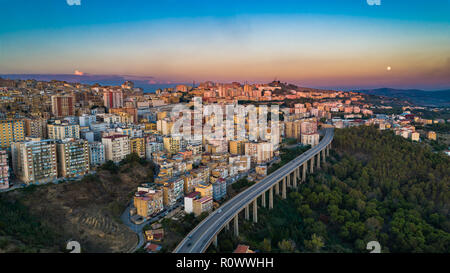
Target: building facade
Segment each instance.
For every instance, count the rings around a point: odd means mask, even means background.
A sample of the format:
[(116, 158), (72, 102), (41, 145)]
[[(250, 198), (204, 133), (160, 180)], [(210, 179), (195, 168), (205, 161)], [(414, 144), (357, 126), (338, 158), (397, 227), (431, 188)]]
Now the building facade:
[(102, 142), (105, 146), (105, 158), (106, 160), (110, 160), (116, 163), (120, 162), (122, 160), (129, 154), (130, 154), (130, 144), (129, 137), (125, 135), (114, 135), (110, 136), (107, 136), (102, 138)]
[(3, 120), (0, 120), (0, 148), (6, 148), (10, 147), (12, 143), (17, 142), (23, 141), (25, 138), (25, 134), (24, 130), (25, 128), (24, 121), (20, 119), (7, 119)]
[(104, 164), (106, 160), (105, 159), (105, 146), (103, 143), (99, 142), (93, 142), (89, 143), (89, 149), (90, 165), (92, 166), (96, 166)]
[(53, 124), (49, 124), (47, 125), (48, 131), (48, 138), (50, 139), (63, 140), (67, 138), (79, 139), (80, 137), (80, 126), (77, 124), (70, 124), (66, 122), (63, 122), (57, 121)]
[(5, 189), (9, 188), (9, 169), (8, 158), (8, 154), (6, 150), (0, 150), (0, 189)]
[(76, 177), (84, 175), (88, 173), (90, 167), (89, 150), (89, 146), (88, 141), (84, 140), (67, 139), (61, 141), (57, 144), (58, 166), (58, 175), (61, 177)]
[(69, 95), (54, 95), (51, 97), (52, 107), (52, 112), (55, 117), (60, 117), (71, 116), (75, 115), (75, 110), (74, 106), (75, 102), (75, 98), (73, 96)]
[(27, 184), (34, 183), (44, 183), (49, 182), (57, 178), (57, 145), (55, 140), (47, 139), (48, 140), (35, 139), (30, 141), (12, 143), (11, 148), (13, 169), (16, 176), (22, 181)]

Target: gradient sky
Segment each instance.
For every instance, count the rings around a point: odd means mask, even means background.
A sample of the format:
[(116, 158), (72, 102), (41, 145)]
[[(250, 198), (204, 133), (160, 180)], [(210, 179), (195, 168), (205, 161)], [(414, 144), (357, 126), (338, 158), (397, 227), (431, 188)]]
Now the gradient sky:
[(2, 15), (0, 27), (0, 74), (46, 73), (71, 74), (76, 70), (91, 74), (118, 74), (152, 76), (162, 81), (190, 82), (194, 80), (268, 82), (275, 78), (309, 87), (344, 88), (396, 87), (401, 88), (450, 89), (450, 0), (381, 0), (381, 6), (369, 6), (365, 0), (280, 0), (276, 1), (260, 0), (153, 0), (139, 1), (135, 0), (119, 1), (81, 0), (81, 5), (68, 5), (66, 0), (0, 0)]

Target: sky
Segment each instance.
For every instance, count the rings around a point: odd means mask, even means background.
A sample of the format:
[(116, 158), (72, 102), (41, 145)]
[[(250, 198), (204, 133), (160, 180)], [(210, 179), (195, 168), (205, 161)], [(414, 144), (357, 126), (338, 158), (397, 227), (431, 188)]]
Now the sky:
[(368, 5), (373, 0), (225, 0), (145, 0), (110, 1), (90, 0), (0, 0), (2, 15), (0, 27), (0, 74), (85, 74), (146, 76), (157, 82), (197, 82), (209, 80), (221, 82), (269, 82), (275, 79), (296, 84), (301, 86), (338, 89), (390, 87), (399, 88), (418, 88), (428, 90), (450, 89), (450, 0), (380, 0), (380, 5)]

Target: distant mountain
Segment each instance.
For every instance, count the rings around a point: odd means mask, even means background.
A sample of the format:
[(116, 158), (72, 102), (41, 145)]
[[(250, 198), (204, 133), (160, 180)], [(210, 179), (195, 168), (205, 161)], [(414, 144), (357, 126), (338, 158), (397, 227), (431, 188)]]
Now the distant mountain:
[(97, 83), (103, 85), (108, 85), (115, 86), (123, 84), (126, 81), (133, 81), (136, 87), (140, 87), (144, 89), (144, 91), (150, 92), (160, 88), (173, 87), (177, 85), (177, 83), (168, 82), (156, 80), (154, 77), (148, 76), (120, 75), (102, 75), (90, 74), (79, 72), (82, 73), (78, 75), (74, 74), (4, 74), (0, 74), (0, 78), (6, 79), (17, 80), (24, 80), (33, 79), (39, 81), (49, 81), (53, 80), (64, 81), (71, 83), (93, 84)]
[(410, 101), (410, 102), (420, 106), (435, 106), (437, 107), (450, 106), (450, 90), (428, 91), (412, 89), (402, 90), (403, 89), (382, 88), (377, 89), (361, 90), (355, 90), (356, 92), (360, 92), (365, 94), (381, 96), (397, 98), (403, 100)]

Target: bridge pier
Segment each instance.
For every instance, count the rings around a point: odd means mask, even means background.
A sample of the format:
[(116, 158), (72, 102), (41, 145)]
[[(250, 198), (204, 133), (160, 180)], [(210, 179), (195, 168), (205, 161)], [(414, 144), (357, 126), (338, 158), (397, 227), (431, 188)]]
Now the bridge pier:
[(229, 231), (229, 223), (228, 221), (225, 225), (225, 230), (228, 231)]
[(290, 172), (287, 176), (287, 185), (290, 189), (291, 185), (291, 174)]
[(296, 190), (297, 186), (298, 172), (298, 168), (297, 167), (294, 171), (294, 172), (293, 186)]
[(324, 151), (327, 149), (322, 150), (322, 162), (325, 163), (326, 159), (326, 151)]
[(218, 238), (217, 237), (219, 236), (215, 235), (213, 242), (214, 245), (217, 249), (218, 245)]
[(282, 199), (286, 199), (286, 177), (284, 177), (282, 181)]
[(307, 166), (307, 162), (304, 162), (303, 165), (302, 181), (302, 182), (306, 181)]
[(253, 202), (253, 222), (256, 223), (257, 223), (257, 198), (255, 198)]
[(280, 192), (279, 185), (280, 181), (276, 183), (275, 186), (275, 192), (278, 196), (279, 194), (279, 190)]
[(269, 191), (269, 209), (273, 209), (273, 187), (271, 187)]
[(249, 215), (249, 206), (248, 204), (245, 208), (245, 220), (249, 220), (250, 216)]
[(319, 153), (317, 155), (317, 169), (320, 169), (321, 165), (320, 167), (321, 160), (320, 157), (321, 151), (319, 151)]
[(331, 147), (331, 142), (328, 146), (327, 144), (326, 153), (328, 157), (329, 155), (329, 151)]
[(299, 176), (298, 172), (299, 170), (297, 167), (294, 172), (294, 177), (293, 186), (296, 190), (297, 189), (297, 185)]
[(265, 209), (266, 205), (266, 193), (265, 191), (262, 195), (262, 201), (261, 199), (262, 207), (264, 207)]
[(310, 160), (310, 174), (312, 174), (314, 172), (315, 154)]
[(237, 238), (239, 235), (238, 219), (238, 215), (237, 214), (234, 218), (234, 233)]

